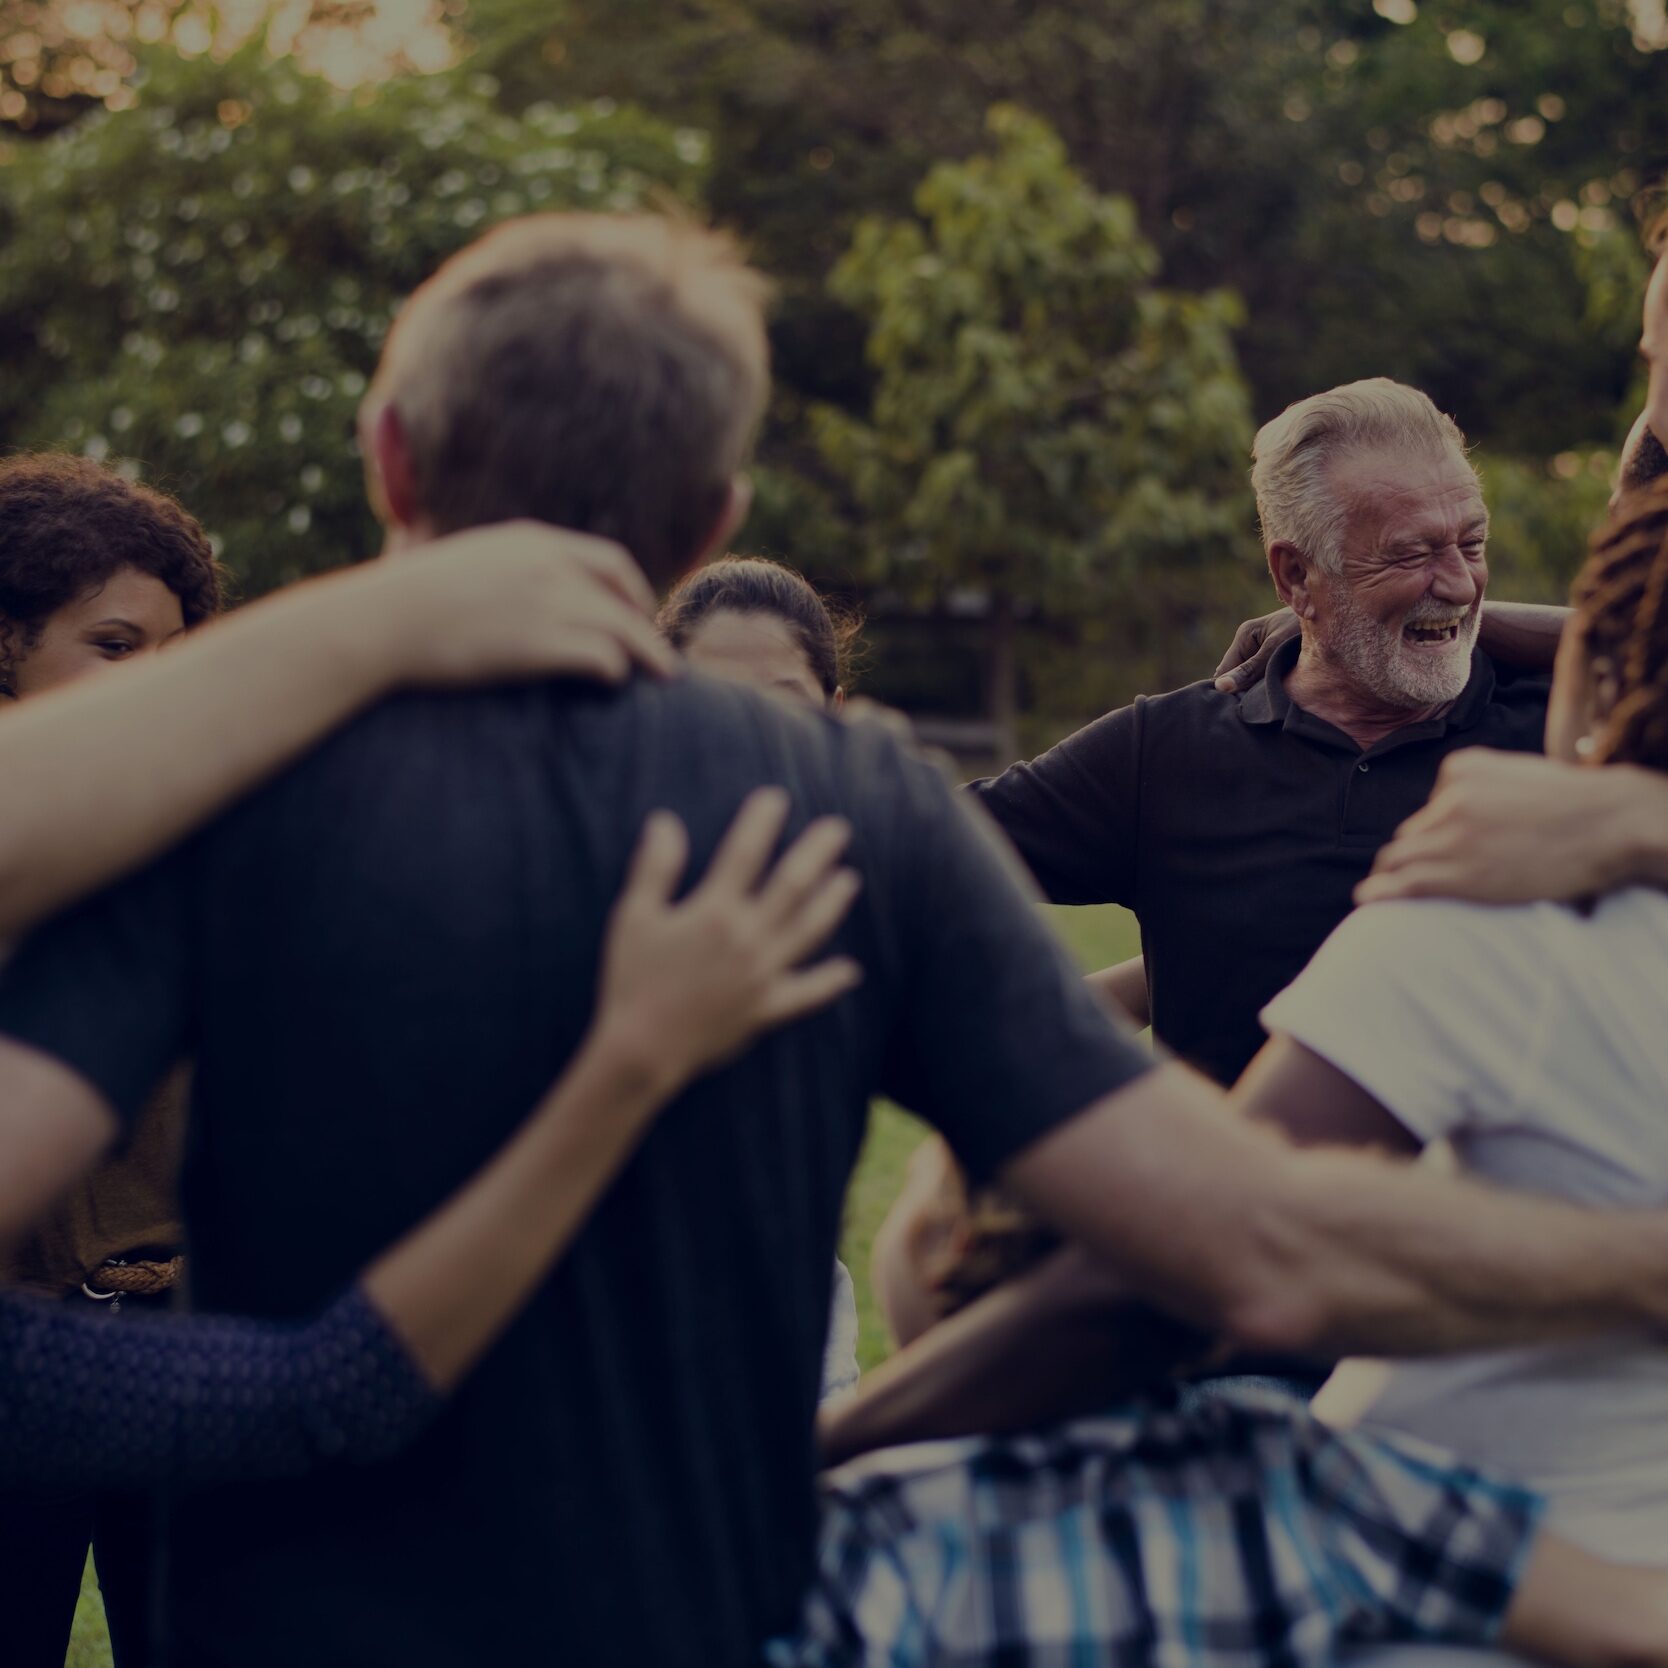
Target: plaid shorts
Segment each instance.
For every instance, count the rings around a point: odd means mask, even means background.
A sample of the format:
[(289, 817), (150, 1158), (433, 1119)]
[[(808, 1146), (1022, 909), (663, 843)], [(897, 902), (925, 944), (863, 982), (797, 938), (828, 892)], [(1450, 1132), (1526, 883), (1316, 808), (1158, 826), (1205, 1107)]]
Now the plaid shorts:
[(1025, 1436), (910, 1445), (862, 1459), (825, 1476), (816, 1567), (796, 1637), (771, 1642), (766, 1657), (773, 1668), (990, 1664), (994, 1668), (1329, 1668), (1339, 1644), (1394, 1639), (1484, 1644), (1494, 1638), (1534, 1539), (1542, 1503), (1531, 1491), (1493, 1480), (1418, 1442), (1330, 1430), (1297, 1399), (1274, 1391), (1243, 1390), (1081, 1421)]

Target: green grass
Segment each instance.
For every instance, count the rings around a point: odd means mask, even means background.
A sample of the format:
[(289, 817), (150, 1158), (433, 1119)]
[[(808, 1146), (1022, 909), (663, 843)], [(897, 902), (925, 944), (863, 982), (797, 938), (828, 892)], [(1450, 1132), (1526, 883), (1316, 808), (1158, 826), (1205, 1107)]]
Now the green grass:
[[(841, 1253), (855, 1277), (860, 1325), (859, 1364), (866, 1370), (885, 1358), (890, 1347), (872, 1298), (868, 1274), (873, 1238), (899, 1188), (906, 1159), (926, 1132), (919, 1122), (892, 1105), (878, 1102), (848, 1196)], [(1052, 908), (1046, 911), (1085, 971), (1121, 961), (1139, 952), (1138, 930), (1132, 916), (1120, 909), (1110, 906), (1081, 909)], [(110, 1668), (109, 1648), (95, 1578), (89, 1561), (66, 1668)]]
[(65, 1668), (111, 1668), (111, 1652), (92, 1562), (90, 1555), (84, 1570), (81, 1593)]

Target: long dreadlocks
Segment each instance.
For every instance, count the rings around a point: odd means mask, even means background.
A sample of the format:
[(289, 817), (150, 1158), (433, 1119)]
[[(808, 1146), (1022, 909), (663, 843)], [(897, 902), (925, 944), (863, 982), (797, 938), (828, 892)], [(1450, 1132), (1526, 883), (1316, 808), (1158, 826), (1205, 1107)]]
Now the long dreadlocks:
[(1589, 559), (1573, 583), (1571, 600), (1591, 663), (1607, 662), (1618, 684), (1617, 700), (1595, 738), (1594, 759), (1599, 762), (1632, 763), (1668, 771), (1668, 477), (1625, 495), (1606, 524), (1594, 538)]

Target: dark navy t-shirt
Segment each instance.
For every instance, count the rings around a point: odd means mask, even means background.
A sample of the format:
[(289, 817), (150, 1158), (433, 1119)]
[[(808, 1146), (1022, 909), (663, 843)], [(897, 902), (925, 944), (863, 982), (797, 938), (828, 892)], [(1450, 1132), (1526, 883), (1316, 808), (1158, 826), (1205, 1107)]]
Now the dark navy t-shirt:
[(848, 815), (864, 891), (837, 943), (865, 966), (862, 988), (695, 1085), (667, 1110), (551, 1278), (421, 1441), (387, 1466), (201, 1494), (174, 1505), (168, 1605), (178, 1663), (264, 1668), (511, 1664), (712, 1668), (753, 1661), (762, 1639), (792, 1623), (811, 1545), (812, 1423), (841, 1203), (873, 1093), (890, 1093), (937, 1125), (979, 1174), (1147, 1068), (1151, 1058), (1100, 1014), (1015, 878), (1017, 865), (935, 776), (873, 728), (846, 726), (693, 677), (610, 692), (567, 685), (394, 701), (372, 712), (168, 859), (35, 934), (0, 976), (0, 1030), (67, 1061), (129, 1117), (168, 1065), (189, 1054), (198, 1065), (185, 1197), (196, 1303), (265, 1317), (306, 1315), (483, 1162), (533, 1106), (575, 1048), (592, 1013), (599, 942), (644, 817), (664, 805), (690, 826), (696, 875), (749, 789), (767, 782), (792, 790), (791, 832), (825, 811)]

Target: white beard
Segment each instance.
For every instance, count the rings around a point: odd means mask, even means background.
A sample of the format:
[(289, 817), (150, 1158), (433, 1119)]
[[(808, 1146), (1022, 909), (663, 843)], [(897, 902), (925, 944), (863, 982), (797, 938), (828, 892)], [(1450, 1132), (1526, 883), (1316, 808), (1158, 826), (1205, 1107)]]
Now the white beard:
[(1473, 604), (1453, 642), (1438, 650), (1409, 648), (1402, 635), (1402, 626), (1432, 615), (1446, 616), (1451, 610), (1423, 603), (1413, 609), (1399, 627), (1389, 628), (1359, 608), (1348, 591), (1340, 587), (1336, 593), (1336, 607), (1324, 648), (1325, 656), (1343, 670), (1352, 684), (1393, 708), (1420, 709), (1456, 700), (1469, 682), (1471, 656), (1480, 625), (1481, 598)]

